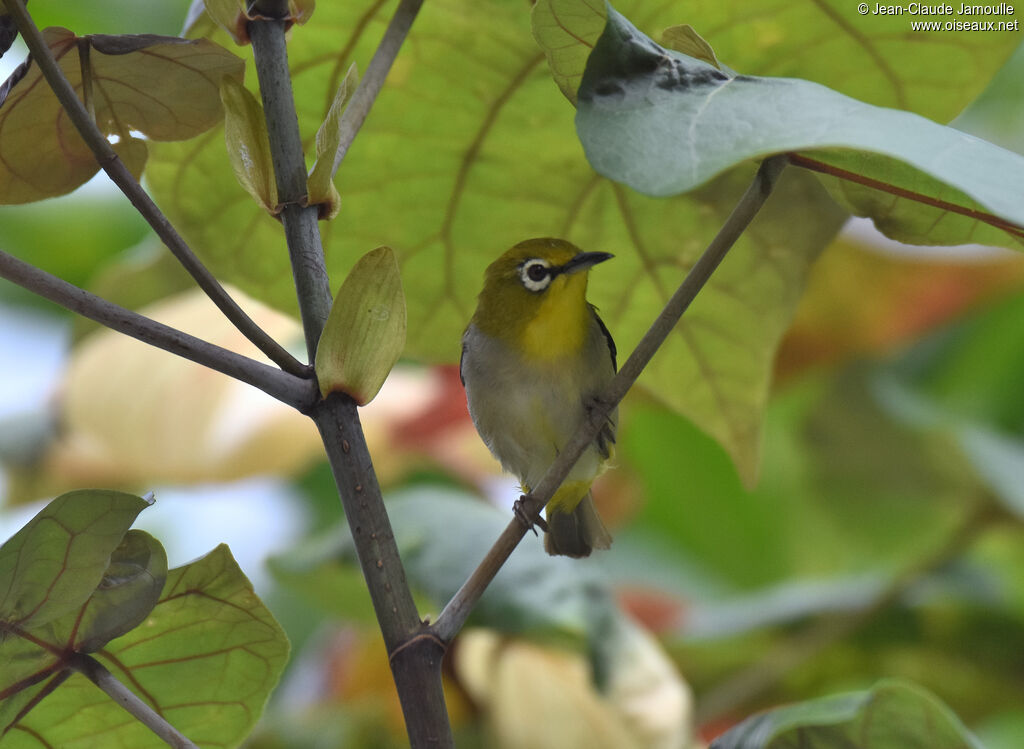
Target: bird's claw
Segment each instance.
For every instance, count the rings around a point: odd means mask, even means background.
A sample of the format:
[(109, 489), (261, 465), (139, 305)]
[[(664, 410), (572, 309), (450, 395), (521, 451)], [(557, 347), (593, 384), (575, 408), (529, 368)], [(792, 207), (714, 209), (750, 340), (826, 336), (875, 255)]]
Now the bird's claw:
[(540, 527), (543, 532), (548, 532), (548, 523), (538, 514), (531, 517), (524, 506), (526, 497), (521, 495), (513, 504), (513, 513), (520, 522), (528, 530), (532, 530), (537, 536), (537, 527)]
[(595, 412), (604, 412), (604, 421), (595, 440), (600, 453), (607, 458), (611, 452), (611, 447), (615, 442), (614, 424), (611, 413), (613, 405), (598, 395), (594, 394), (584, 398), (583, 405), (588, 417), (593, 420)]

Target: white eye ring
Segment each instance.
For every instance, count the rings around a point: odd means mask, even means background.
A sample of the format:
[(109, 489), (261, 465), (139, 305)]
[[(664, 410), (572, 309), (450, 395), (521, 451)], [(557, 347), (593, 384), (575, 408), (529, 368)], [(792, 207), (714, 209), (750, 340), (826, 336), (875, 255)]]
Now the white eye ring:
[(546, 260), (537, 258), (528, 260), (520, 265), (520, 279), (524, 287), (529, 290), (535, 292), (545, 290), (552, 280), (553, 274), (549, 271), (550, 265)]

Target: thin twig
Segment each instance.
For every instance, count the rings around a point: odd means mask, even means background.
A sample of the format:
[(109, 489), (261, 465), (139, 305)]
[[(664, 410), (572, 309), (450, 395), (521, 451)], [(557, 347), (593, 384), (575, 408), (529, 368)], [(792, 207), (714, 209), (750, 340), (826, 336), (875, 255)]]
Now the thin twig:
[(82, 674), (91, 681), (134, 717), (146, 726), (164, 742), (175, 749), (199, 749), (199, 747), (180, 732), (164, 718), (123, 684), (94, 657), (84, 654), (75, 654), (71, 665), (73, 670)]
[(1001, 230), (1019, 240), (1024, 240), (1024, 228), (1012, 222), (992, 214), (933, 197), (843, 169), (798, 153), (789, 153), (789, 158), (792, 165), (852, 182), (866, 187), (948, 212), (961, 215)]
[(395, 12), (373, 56), (339, 122), (341, 134), (340, 144), (334, 160), (333, 172), (337, 171), (347, 152), (359, 131), (384, 83), (390, 69), (421, 7), (423, 0), (402, 0)]
[(312, 377), (310, 368), (300, 362), (274, 340), (247, 315), (196, 256), (120, 159), (88, 113), (61, 69), (21, 0), (2, 0), (14, 19), (36, 63), (81, 136), (95, 156), (100, 166), (120, 189), (206, 294), (234, 325), (267, 356), (285, 371), (301, 377)]
[[(780, 174), (788, 162), (785, 155), (765, 159), (754, 180), (716, 236), (705, 250), (598, 401), (599, 407), (592, 409), (589, 416), (561, 451), (537, 486), (524, 498), (523, 507), (528, 517), (537, 517), (582, 454), (593, 441), (605, 423), (608, 413), (621, 401), (728, 251), (760, 209), (772, 191)], [(510, 522), (477, 568), (443, 610), (433, 628), (434, 634), (446, 644), (458, 633), (472, 609), (492, 579), (527, 532), (523, 523), (517, 518)]]
[(112, 329), (250, 384), (283, 402), (305, 412), (319, 396), (315, 383), (202, 340), (112, 303), (46, 272), (7, 253), (0, 251), (0, 276), (59, 305)]

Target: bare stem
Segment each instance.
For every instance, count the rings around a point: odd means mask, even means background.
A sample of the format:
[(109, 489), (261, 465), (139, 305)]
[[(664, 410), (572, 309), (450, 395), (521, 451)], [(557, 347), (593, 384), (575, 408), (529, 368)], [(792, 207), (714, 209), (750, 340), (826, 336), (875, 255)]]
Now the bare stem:
[(338, 393), (332, 393), (314, 408), (313, 417), (322, 436), (360, 565), (367, 585), (388, 654), (393, 676), (402, 707), (411, 748), (429, 747), (439, 749), (453, 746), (441, 680), (441, 661), (446, 648), (420, 619), (408, 585), (402, 563), (359, 421), (355, 404), (351, 399)]
[[(359, 561), (378, 620), (404, 716), (411, 747), (441, 749), (453, 746), (441, 681), (441, 661), (445, 648), (421, 621), (411, 594), (353, 400), (334, 392), (325, 399), (318, 401), (310, 413), (321, 433)], [(284, 205), (282, 216), (307, 343), (313, 356), (332, 301), (324, 262), (315, 206), (306, 206), (306, 173), (286, 56), (283, 14), (287, 5), (279, 0), (258, 0), (251, 5), (256, 17), (249, 25), (272, 152), (279, 198)]]
[(875, 190), (893, 195), (899, 198), (914, 201), (947, 212), (961, 215), (997, 228), (1019, 240), (1024, 240), (1024, 228), (998, 216), (890, 184), (882, 180), (875, 179), (843, 169), (798, 153), (789, 153), (789, 158), (792, 165), (868, 187)]
[(341, 139), (332, 170), (337, 171), (347, 152), (359, 131), (383, 85), (389, 71), (421, 7), (423, 0), (402, 0), (395, 12), (373, 56), (340, 120)]
[[(524, 509), (530, 517), (537, 517), (582, 454), (596, 437), (605, 422), (607, 415), (623, 398), (732, 246), (767, 200), (787, 163), (787, 156), (771, 157), (763, 162), (754, 180), (717, 234), (599, 399), (600, 407), (593, 409), (589, 416), (561, 451), (540, 482), (524, 500)], [(528, 530), (523, 523), (515, 518), (505, 529), (480, 564), (443, 610), (433, 628), (434, 635), (447, 644), (458, 632), (481, 595)]]
[(164, 742), (175, 749), (200, 749), (197, 745), (191, 741), (116, 678), (97, 659), (85, 654), (75, 654), (71, 668), (85, 676), (134, 717), (146, 726)]
[(301, 378), (202, 340), (112, 303), (0, 250), (0, 276), (59, 305), (112, 329), (245, 382), (302, 411), (307, 411), (318, 395), (315, 382)]
[(312, 376), (309, 367), (299, 362), (247, 315), (196, 256), (120, 159), (88, 113), (61, 69), (24, 6), (22, 0), (3, 0), (30, 50), (32, 58), (36, 63), (81, 136), (95, 156), (100, 166), (121, 190), (201, 288), (233, 324), (266, 355), (285, 371), (303, 377)]
[(252, 4), (260, 17), (248, 25), (268, 131), (279, 201), (283, 206), (280, 216), (284, 229), (310, 361), (315, 357), (316, 348), (333, 301), (326, 269), (318, 221), (318, 207), (307, 205), (307, 175), (292, 89), (285, 35), (286, 22), (277, 15), (287, 10), (287, 3), (265, 1)]

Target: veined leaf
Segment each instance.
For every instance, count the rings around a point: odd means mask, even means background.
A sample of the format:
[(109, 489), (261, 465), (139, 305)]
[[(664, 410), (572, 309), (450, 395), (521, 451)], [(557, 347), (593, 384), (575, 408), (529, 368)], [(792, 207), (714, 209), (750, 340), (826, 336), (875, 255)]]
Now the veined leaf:
[(99, 490), (79, 490), (66, 493), (52, 501), (0, 548), (0, 621), (24, 629), (40, 627), (81, 606), (93, 592), (105, 574), (113, 553), (136, 517), (149, 503), (140, 497), (120, 492)]
[[(431, 0), (417, 20), (382, 93), (334, 180), (344, 199), (337, 220), (321, 226), (328, 269), (336, 286), (368, 246), (393, 246), (402, 271), (409, 323), (406, 357), (454, 361), (487, 265), (510, 246), (530, 236), (562, 236), (582, 248), (615, 252), (614, 271), (592, 274), (589, 293), (624, 353), (630, 351), (730, 211), (751, 177), (750, 168), (720, 177), (697, 192), (667, 200), (650, 200), (595, 175), (582, 156), (570, 122), (572, 111), (551, 81), (531, 34), (526, 6), (510, 2)], [(847, 216), (810, 176), (790, 169), (777, 193), (704, 290), (640, 383), (725, 443), (748, 481), (754, 480), (758, 456), (760, 408), (766, 398), (776, 343), (799, 297), (807, 267)], [(1011, 50), (1013, 40), (964, 38), (954, 51), (937, 44), (936, 35), (910, 35), (905, 43), (878, 40), (877, 61), (867, 60), (853, 31), (830, 33), (836, 11), (855, 16), (855, 7), (790, 2), (782, 7), (783, 21), (750, 14), (748, 5), (697, 0), (686, 7), (638, 0), (623, 6), (649, 29), (687, 22), (704, 34), (721, 60), (739, 69), (813, 77), (858, 95), (877, 90), (875, 103), (912, 105), (933, 117), (953, 117), (978, 91)], [(295, 293), (278, 223), (260, 215), (234, 180), (215, 134), (188, 144), (154, 144), (147, 175), (158, 200), (215, 272), (269, 303), (295, 313)], [(395, 3), (363, 2), (320, 4), (316, 23), (301, 28), (303, 43), (290, 49), (301, 131), (308, 154), (344, 74), (353, 60), (365, 69)], [(558, 15), (572, 42), (584, 47), (578, 72), (604, 26), (603, 5), (595, 20), (568, 10)], [(941, 88), (932, 85), (939, 58), (961, 61)], [(853, 19), (850, 28), (864, 35), (878, 19)], [(592, 40), (570, 23), (575, 18), (591, 24)], [(918, 58), (932, 61), (929, 70), (918, 69)]]
[(226, 77), (221, 81), (220, 94), (225, 113), (225, 140), (232, 167), (240, 184), (266, 210), (275, 216), (279, 212), (276, 182), (263, 108), (252, 93), (236, 80)]
[(350, 272), (335, 298), (316, 351), (315, 366), (322, 396), (336, 390), (346, 393), (363, 406), (374, 398), (404, 349), (407, 323), (400, 273), (392, 249), (381, 247), (366, 254)]
[(307, 181), (308, 203), (320, 206), (320, 218), (329, 220), (336, 216), (340, 208), (340, 197), (333, 181), (335, 173), (335, 163), (341, 136), (339, 126), (341, 116), (357, 85), (357, 72), (354, 62), (349, 68), (336, 94), (326, 117), (317, 132), (316, 139), (316, 159)]
[[(203, 747), (236, 747), (247, 734), (260, 713), (287, 660), (288, 644), (283, 632), (256, 595), (224, 545), (204, 557), (168, 573), (163, 591), (142, 624), (107, 644), (94, 656), (192, 741)], [(39, 737), (51, 746), (72, 747), (105, 746), (141, 749), (165, 745), (142, 724), (128, 718), (121, 707), (77, 673), (62, 683), (42, 700), (37, 699), (43, 683), (14, 692), (14, 698), (0, 703), (0, 725), (7, 726), (20, 710), (23, 714), (9, 728), (6, 738), (25, 736)], [(36, 657), (36, 674), (44, 671), (57, 656), (33, 643), (14, 637), (19, 666)], [(24, 712), (26, 694), (38, 703)]]
[(0, 604), (0, 707), (0, 739), (7, 737), (15, 726), (70, 676), (74, 655), (100, 650), (112, 639), (134, 628), (150, 614), (164, 585), (168, 567), (162, 545), (146, 533), (127, 529), (148, 502), (137, 496), (102, 490), (83, 490), (62, 495), (51, 502), (0, 549), (0, 590), (6, 591)]
[(784, 749), (794, 746), (811, 746), (822, 749), (839, 749), (855, 746), (859, 749), (982, 749), (980, 745), (951, 711), (926, 690), (911, 684), (887, 679), (866, 691), (833, 696), (776, 709), (750, 717), (711, 743), (711, 749)]
[[(616, 8), (653, 36), (660, 29), (685, 23), (691, 25), (713, 46), (718, 58), (738, 70), (765, 76), (794, 77), (817, 82), (867, 103), (912, 111), (942, 123), (958, 115), (1019, 45), (1023, 35), (1019, 32), (953, 34), (911, 29), (906, 16), (859, 14), (855, 6), (840, 0), (819, 0), (811, 4), (797, 0), (781, 0), (756, 13), (747, 2), (712, 0), (692, 0), (684, 5), (651, 3), (647, 0), (620, 0)], [(533, 9), (533, 29), (549, 60), (553, 75), (567, 97), (574, 102), (587, 57), (605, 27), (606, 3), (587, 0), (538, 0)], [(980, 20), (1007, 20), (992, 14), (973, 16)]]
[[(1024, 209), (1016, 196), (1024, 193), (1024, 157), (913, 114), (866, 105), (812, 82), (725, 74), (709, 64), (660, 47), (636, 29), (627, 19), (609, 7), (607, 26), (590, 57), (578, 94), (577, 130), (592, 165), (599, 172), (649, 195), (662, 196), (686, 192), (742, 161), (781, 152), (800, 151), (798, 165), (816, 161), (826, 173), (845, 173), (848, 179), (879, 190), (905, 198), (910, 197), (976, 221), (983, 212), (994, 214), (993, 221), (1019, 240), (1024, 238)], [(878, 227), (904, 241), (937, 242), (948, 232), (931, 230), (936, 217), (923, 209), (918, 213), (904, 213), (893, 229), (886, 221)], [(859, 191), (845, 192), (858, 215), (871, 215), (877, 208), (873, 192)], [(958, 225), (953, 243), (966, 241)], [(913, 219), (928, 230), (922, 237)]]
[[(153, 140), (179, 140), (191, 138), (213, 126), (222, 116), (217, 90), (222, 76), (243, 77), (243, 61), (209, 41), (145, 35), (77, 37), (68, 29), (51, 28), (44, 31), (47, 42), (69, 82), (80, 93), (84, 88), (78, 45), (88, 43), (90, 82), (97, 125), (103, 133), (119, 137), (115, 147), (133, 173), (140, 173), (147, 157), (144, 142), (131, 136), (131, 131), (140, 131)], [(23, 203), (67, 193), (91, 178), (100, 168), (35, 65), (29, 66), (27, 73), (11, 87), (0, 109), (0, 203)]]

